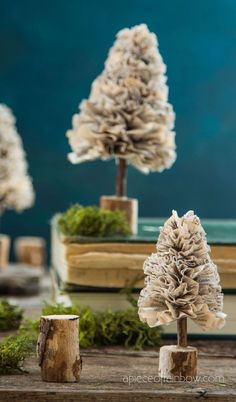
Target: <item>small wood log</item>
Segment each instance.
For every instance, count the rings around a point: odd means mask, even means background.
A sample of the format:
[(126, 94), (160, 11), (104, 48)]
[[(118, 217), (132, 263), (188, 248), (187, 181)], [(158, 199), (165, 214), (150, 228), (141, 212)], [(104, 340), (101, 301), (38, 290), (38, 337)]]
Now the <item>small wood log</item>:
[(76, 315), (50, 315), (48, 316), (42, 316), (40, 320), (40, 333), (37, 346), (37, 352), (41, 369), (42, 380), (50, 382), (79, 382), (82, 366), (79, 351), (78, 324), (79, 317)]
[(10, 237), (7, 235), (0, 234), (0, 269), (4, 269), (7, 267), (9, 260), (10, 242)]
[(159, 363), (159, 374), (161, 378), (170, 379), (177, 381), (189, 381), (194, 380), (197, 374), (197, 348), (188, 346), (189, 347), (183, 347), (175, 345), (168, 345), (160, 348)]
[(127, 218), (130, 230), (132, 234), (137, 234), (138, 228), (138, 200), (125, 197), (109, 196), (102, 196), (100, 199), (100, 207), (111, 211), (119, 210), (124, 211), (125, 214)]
[(37, 237), (18, 237), (15, 241), (15, 250), (16, 258), (17, 262), (30, 265), (33, 266), (44, 266), (45, 262), (45, 241), (43, 238)]

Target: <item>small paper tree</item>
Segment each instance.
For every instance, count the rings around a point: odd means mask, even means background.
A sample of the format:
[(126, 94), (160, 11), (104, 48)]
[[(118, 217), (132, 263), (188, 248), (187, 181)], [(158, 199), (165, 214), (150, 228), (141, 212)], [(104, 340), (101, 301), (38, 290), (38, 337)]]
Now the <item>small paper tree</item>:
[(172, 107), (168, 102), (168, 88), (166, 84), (166, 67), (158, 50), (158, 42), (155, 34), (150, 33), (146, 25), (142, 24), (129, 29), (123, 29), (117, 35), (117, 39), (110, 51), (103, 71), (93, 83), (89, 98), (80, 104), (80, 113), (73, 116), (72, 129), (66, 132), (73, 152), (69, 154), (69, 160), (75, 164), (99, 158), (106, 160), (114, 157), (118, 163), (118, 169), (116, 191), (116, 197), (123, 197), (126, 193), (126, 163), (131, 164), (144, 173), (155, 171), (159, 172), (171, 167), (176, 158), (175, 147), (175, 135), (173, 131), (175, 116)]
[(0, 104), (0, 215), (7, 209), (13, 209), (21, 212), (23, 209), (31, 207), (34, 201), (34, 193), (31, 180), (27, 173), (27, 165), (21, 139), (15, 126), (15, 118), (9, 108), (5, 104)]
[[(191, 210), (180, 218), (174, 210), (172, 215), (166, 222), (161, 230), (157, 244), (157, 252), (149, 257), (144, 263), (145, 287), (141, 292), (138, 302), (140, 319), (151, 327), (170, 323), (177, 320), (178, 328), (178, 349), (174, 349), (175, 352), (187, 347), (187, 317), (189, 317), (204, 329), (220, 328), (224, 327), (226, 315), (222, 312), (223, 302), (223, 296), (219, 282), (219, 277), (216, 266), (212, 261), (209, 254), (210, 248), (207, 244), (205, 232), (201, 225), (199, 218)], [(168, 377), (173, 369), (173, 347), (165, 346), (160, 356), (160, 373)], [(162, 358), (164, 352), (172, 354), (172, 360)], [(178, 362), (175, 374), (183, 373), (183, 366), (179, 367)], [(185, 374), (194, 373), (187, 364)], [(171, 367), (163, 367), (165, 360)]]

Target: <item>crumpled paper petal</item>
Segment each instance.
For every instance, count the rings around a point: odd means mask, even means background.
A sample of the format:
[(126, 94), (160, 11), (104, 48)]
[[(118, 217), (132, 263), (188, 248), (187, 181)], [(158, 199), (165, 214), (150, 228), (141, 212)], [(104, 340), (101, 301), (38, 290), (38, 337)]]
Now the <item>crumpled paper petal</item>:
[(140, 319), (151, 327), (170, 323), (182, 317), (189, 317), (200, 326), (204, 329), (219, 329), (224, 326), (226, 315), (222, 312), (223, 306), (223, 298), (216, 265), (212, 261), (209, 254), (211, 248), (207, 245), (206, 236), (199, 219), (191, 210), (182, 217), (178, 217), (177, 213), (174, 210), (172, 215), (161, 229), (159, 238), (157, 244), (157, 252), (148, 257), (144, 264), (145, 282), (145, 287), (141, 290), (138, 302)]

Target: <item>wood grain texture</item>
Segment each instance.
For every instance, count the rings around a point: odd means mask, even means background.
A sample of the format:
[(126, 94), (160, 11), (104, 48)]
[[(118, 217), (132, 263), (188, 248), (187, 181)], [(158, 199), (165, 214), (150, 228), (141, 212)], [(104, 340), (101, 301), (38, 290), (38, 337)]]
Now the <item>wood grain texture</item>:
[[(83, 360), (83, 369), (80, 382), (67, 384), (41, 382), (40, 370), (36, 363), (34, 357), (27, 361), (26, 368), (31, 373), (27, 374), (0, 377), (0, 402), (46, 402), (50, 401), (67, 402), (107, 401), (118, 402), (122, 401), (133, 402), (155, 401), (176, 402), (204, 400), (211, 402), (231, 402), (236, 400), (236, 362), (231, 351), (235, 349), (235, 342), (230, 344), (227, 349), (227, 340), (222, 343), (212, 342), (202, 342), (198, 345), (199, 353), (198, 371), (199, 381), (190, 383), (185, 381), (180, 383), (170, 380), (161, 382), (158, 376), (158, 349), (153, 349), (141, 352), (128, 351), (122, 348), (105, 348), (97, 350), (90, 350), (82, 352)], [(204, 381), (204, 376), (210, 376), (208, 381)]]
[(75, 382), (79, 381), (81, 370), (81, 361), (79, 352), (78, 331), (78, 316), (72, 315), (52, 315), (50, 316), (42, 316), (40, 320), (40, 334), (38, 340), (37, 348), (39, 363), (41, 370), (42, 379), (45, 381), (54, 382)]
[(197, 372), (197, 349), (192, 347), (184, 347), (173, 345), (168, 345), (160, 348), (159, 369), (159, 373), (161, 378), (172, 379), (178, 381), (188, 381), (192, 379), (196, 378)]

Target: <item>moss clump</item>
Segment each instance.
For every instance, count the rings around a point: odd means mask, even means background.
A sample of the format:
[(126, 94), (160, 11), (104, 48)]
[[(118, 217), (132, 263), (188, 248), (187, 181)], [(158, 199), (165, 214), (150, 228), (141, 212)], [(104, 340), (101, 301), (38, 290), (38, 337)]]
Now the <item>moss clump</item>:
[(46, 304), (43, 309), (42, 314), (46, 315), (55, 314), (76, 314), (80, 316), (80, 327), (79, 334), (81, 347), (86, 348), (94, 346), (99, 346), (118, 345), (141, 350), (146, 346), (160, 345), (161, 341), (160, 334), (161, 334), (160, 329), (154, 328), (150, 328), (139, 320), (137, 308), (133, 308), (122, 311), (116, 311), (108, 310), (101, 312), (93, 312), (91, 308), (87, 307), (78, 307), (74, 305), (70, 307), (65, 307), (61, 304), (49, 305), (51, 304)]
[(150, 328), (145, 324), (140, 321), (136, 309), (129, 309), (122, 311), (115, 311), (110, 310), (97, 314), (97, 329), (95, 343), (100, 346), (111, 345), (120, 345), (133, 348), (137, 350), (141, 350), (147, 346), (151, 346), (160, 345), (161, 341), (160, 334), (160, 330)]
[(23, 371), (22, 367), (25, 360), (31, 354), (34, 341), (32, 338), (26, 335), (16, 336), (10, 336), (4, 339), (0, 344), (0, 374), (12, 374)]
[(129, 234), (128, 222), (123, 211), (111, 211), (99, 208), (95, 206), (82, 207), (81, 205), (75, 204), (66, 211), (61, 215), (58, 222), (61, 231), (64, 235), (94, 237), (102, 237), (121, 236), (125, 236)]
[(23, 315), (23, 311), (18, 307), (10, 304), (7, 300), (1, 300), (0, 303), (0, 330), (4, 330), (2, 331), (9, 330), (18, 329), (22, 320)]

